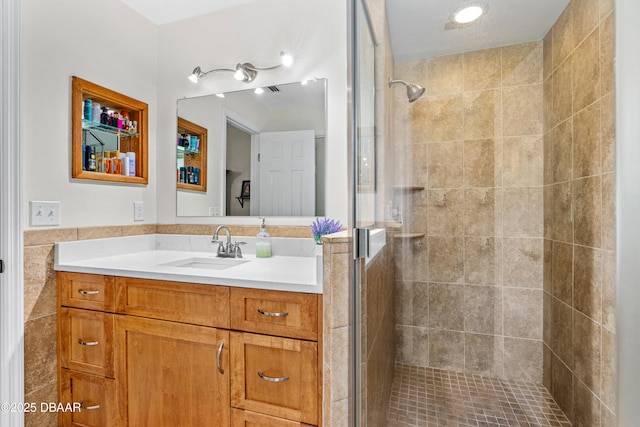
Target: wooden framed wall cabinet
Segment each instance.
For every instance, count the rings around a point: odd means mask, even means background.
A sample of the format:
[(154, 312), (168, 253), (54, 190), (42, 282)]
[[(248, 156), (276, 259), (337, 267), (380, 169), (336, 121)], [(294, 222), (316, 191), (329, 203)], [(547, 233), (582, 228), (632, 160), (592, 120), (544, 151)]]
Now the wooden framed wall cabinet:
[[(72, 82), (72, 178), (136, 184), (148, 184), (148, 104), (74, 76)], [(135, 159), (132, 163), (130, 159)]]
[(206, 192), (207, 162), (207, 136), (208, 132), (206, 128), (191, 122), (179, 116), (177, 119), (177, 162), (177, 186), (179, 189), (192, 190)]

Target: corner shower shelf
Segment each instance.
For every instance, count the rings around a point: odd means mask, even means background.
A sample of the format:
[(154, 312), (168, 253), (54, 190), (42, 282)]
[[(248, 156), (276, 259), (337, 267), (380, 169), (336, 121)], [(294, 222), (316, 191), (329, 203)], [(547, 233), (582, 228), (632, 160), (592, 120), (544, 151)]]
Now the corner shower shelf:
[(399, 239), (412, 239), (421, 238), (425, 236), (425, 233), (397, 233), (393, 235), (394, 238)]
[(409, 192), (416, 191), (420, 191), (424, 190), (424, 186), (420, 186), (402, 185), (397, 185), (393, 187), (394, 190), (399, 191), (404, 191)]

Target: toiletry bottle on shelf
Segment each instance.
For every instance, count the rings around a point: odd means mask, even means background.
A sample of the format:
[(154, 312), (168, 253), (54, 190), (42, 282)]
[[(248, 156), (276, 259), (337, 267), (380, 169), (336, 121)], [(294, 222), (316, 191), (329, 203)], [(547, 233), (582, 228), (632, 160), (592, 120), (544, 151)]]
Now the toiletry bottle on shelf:
[(129, 176), (136, 176), (136, 153), (134, 152), (127, 152), (126, 155), (129, 160)]
[(102, 107), (101, 109), (102, 111), (100, 115), (100, 123), (105, 125), (109, 125), (109, 117), (108, 108), (106, 107)]
[(93, 111), (92, 116), (92, 121), (98, 123), (100, 123), (101, 110), (101, 106), (99, 102), (94, 101), (92, 107)]
[(92, 99), (85, 99), (84, 102), (84, 107), (83, 118), (88, 121), (91, 121), (93, 117)]
[(259, 232), (256, 237), (256, 258), (266, 258), (271, 257), (272, 251), (271, 238), (270, 234), (266, 231), (265, 224), (265, 217), (259, 217), (263, 220)]
[(94, 172), (97, 170), (96, 163), (96, 152), (95, 147), (91, 146), (86, 146), (85, 151), (85, 166), (87, 171), (91, 171)]

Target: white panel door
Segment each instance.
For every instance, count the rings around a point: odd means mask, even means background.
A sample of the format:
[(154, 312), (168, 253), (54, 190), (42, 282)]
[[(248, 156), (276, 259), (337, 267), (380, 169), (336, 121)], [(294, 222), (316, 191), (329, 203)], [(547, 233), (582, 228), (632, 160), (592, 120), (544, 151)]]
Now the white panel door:
[(302, 131), (274, 132), (264, 132), (260, 134), (260, 164), (259, 189), (260, 193), (259, 204), (260, 215), (269, 216), (315, 216), (315, 137), (313, 129)]

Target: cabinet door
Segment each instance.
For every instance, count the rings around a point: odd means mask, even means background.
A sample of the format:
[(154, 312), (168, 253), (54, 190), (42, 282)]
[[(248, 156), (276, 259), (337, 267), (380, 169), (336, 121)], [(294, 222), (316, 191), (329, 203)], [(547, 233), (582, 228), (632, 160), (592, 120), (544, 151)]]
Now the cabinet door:
[(116, 320), (116, 371), (118, 398), (126, 401), (128, 422), (130, 426), (179, 426), (183, 427), (218, 426), (228, 427), (230, 422), (229, 343), (229, 331), (212, 328), (172, 322), (126, 316), (118, 316)]
[(231, 332), (232, 406), (238, 408), (295, 421), (316, 425), (318, 421), (318, 391), (317, 343), (306, 341), (245, 333)]
[(115, 409), (114, 400), (115, 387), (114, 380), (92, 375), (61, 369), (59, 376), (59, 393), (60, 403), (66, 408), (70, 407), (74, 410), (63, 410), (58, 413), (60, 425), (64, 427), (112, 427), (124, 425)]
[(60, 366), (66, 368), (108, 377), (114, 378), (113, 354), (114, 314), (62, 307), (59, 309), (58, 320), (59, 347)]

